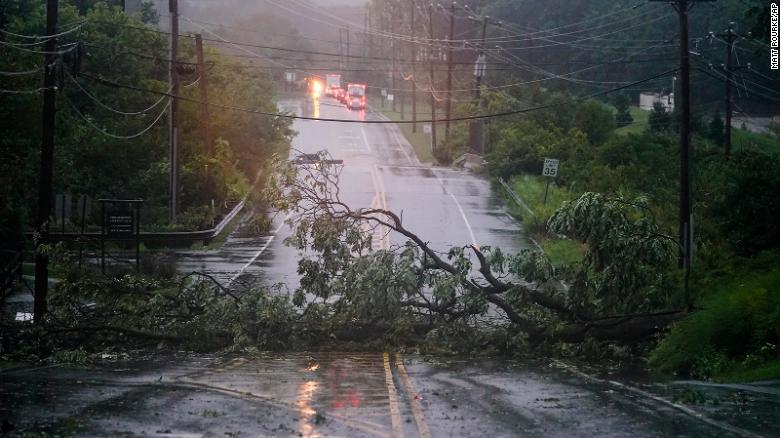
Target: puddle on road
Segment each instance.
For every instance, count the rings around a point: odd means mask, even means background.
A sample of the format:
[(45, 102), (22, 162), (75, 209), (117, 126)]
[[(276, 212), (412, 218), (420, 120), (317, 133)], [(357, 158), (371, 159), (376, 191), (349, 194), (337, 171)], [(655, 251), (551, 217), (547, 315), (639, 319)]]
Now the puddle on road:
[(380, 354), (297, 353), (272, 356), (237, 359), (203, 373), (189, 377), (187, 381), (216, 389), (220, 389), (262, 399), (294, 411), (298, 420), (297, 432), (305, 436), (319, 436), (317, 431), (335, 421), (346, 427), (357, 429), (369, 435), (376, 435), (390, 427), (388, 412), (388, 395), (385, 382), (382, 358)]

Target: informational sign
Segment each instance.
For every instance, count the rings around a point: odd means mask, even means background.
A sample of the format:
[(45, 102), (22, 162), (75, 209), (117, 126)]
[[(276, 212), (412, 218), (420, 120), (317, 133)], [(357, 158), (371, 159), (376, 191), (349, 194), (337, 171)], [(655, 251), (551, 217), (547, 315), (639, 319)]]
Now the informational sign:
[(381, 89), (381, 95), (384, 97), (388, 95), (387, 89)]
[(287, 72), (286, 73), (286, 81), (289, 83), (295, 82), (296, 75), (294, 71), (289, 71)]
[(133, 212), (108, 212), (106, 220), (106, 231), (109, 236), (126, 235), (131, 235), (135, 234), (135, 218)]
[(393, 101), (394, 99), (394, 95), (392, 94), (388, 94), (387, 96), (387, 100), (389, 101)]
[(558, 172), (559, 163), (558, 159), (545, 158), (542, 175), (546, 177), (556, 177)]
[(484, 77), (485, 72), (486, 68), (486, 59), (484, 54), (480, 54), (477, 59), (475, 63), (474, 70), (474, 76), (477, 77)]
[(424, 124), (423, 127), (423, 133), (426, 134), (430, 134), (432, 133), (432, 129), (430, 124)]

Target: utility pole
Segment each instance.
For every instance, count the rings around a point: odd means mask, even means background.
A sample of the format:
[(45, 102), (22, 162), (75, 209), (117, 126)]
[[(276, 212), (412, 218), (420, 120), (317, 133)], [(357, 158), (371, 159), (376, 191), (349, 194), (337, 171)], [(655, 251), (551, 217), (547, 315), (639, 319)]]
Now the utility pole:
[(339, 47), (338, 51), (339, 55), (339, 69), (340, 71), (344, 69), (344, 51), (343, 47), (344, 45), (343, 32), (343, 28), (339, 28)]
[(169, 0), (170, 26), (170, 56), (169, 83), (173, 97), (170, 104), (169, 123), (169, 145), (170, 175), (169, 191), (170, 195), (169, 218), (169, 222), (173, 223), (176, 219), (178, 187), (178, 170), (179, 165), (178, 160), (178, 108), (179, 78), (176, 70), (177, 66), (179, 26), (178, 19), (178, 0)]
[[(481, 40), (477, 58), (474, 69), (475, 83), (475, 94), (474, 96), (481, 113), (482, 108), (481, 93), (481, 85), (482, 79), (485, 73), (486, 65), (485, 52), (486, 30), (489, 23), (499, 24), (501, 22), (493, 21), (486, 15), (481, 21)], [(473, 121), (470, 127), (470, 136), (471, 146), (474, 152), (480, 154), (484, 154), (484, 120)]]
[(415, 0), (410, 0), (411, 9), (410, 12), (410, 34), (411, 38), (410, 47), (412, 76), (411, 81), (411, 85), (412, 91), (411, 95), (412, 103), (412, 132), (417, 133), (417, 112), (416, 89), (416, 61), (417, 49), (415, 39)]
[[(430, 43), (427, 47), (430, 72), (430, 89), (431, 125), (431, 151), (435, 158), (437, 148), (436, 109), (435, 86), (435, 71), (433, 51), (433, 47)], [(433, 5), (431, 5), (428, 10), (429, 14), (429, 38), (431, 44), (433, 40), (434, 34)]]
[(195, 34), (196, 45), (197, 67), (199, 78), (199, 85), (201, 104), (201, 124), (202, 134), (206, 155), (209, 159), (213, 157), (213, 147), (210, 130), (210, 118), (208, 104), (208, 79), (205, 65), (202, 40), (202, 34)]
[(749, 35), (742, 35), (734, 31), (733, 27), (735, 23), (731, 22), (728, 28), (725, 32), (716, 35), (725, 40), (727, 44), (726, 51), (727, 49), (726, 63), (724, 67), (726, 75), (725, 88), (726, 86), (725, 97), (725, 115), (724, 151), (726, 158), (730, 157), (731, 149), (731, 143), (732, 105), (732, 92), (733, 72), (737, 69), (733, 65), (733, 55), (735, 42), (738, 38), (747, 36)]
[[(392, 111), (395, 112), (396, 110), (396, 98), (395, 94), (397, 89), (396, 84), (397, 69), (396, 64), (396, 42), (395, 38), (391, 37), (392, 63), (391, 94), (393, 94), (392, 107)], [(390, 23), (391, 33), (395, 34), (396, 29), (395, 25), (396, 21), (395, 17), (391, 15), (390, 19)]]
[(346, 65), (346, 69), (349, 70), (350, 68), (350, 57), (351, 53), (350, 46), (350, 29), (348, 24), (345, 31), (346, 33), (346, 59), (345, 63)]
[[(400, 86), (398, 92), (399, 101), (401, 110), (400, 111), (400, 116), (401, 120), (405, 120), (405, 94), (404, 90), (407, 81), (403, 75), (404, 68), (403, 67), (404, 63), (402, 62), (399, 68), (399, 77), (401, 81)], [(397, 12), (396, 17), (399, 22), (398, 34), (403, 33), (404, 24), (403, 13), (400, 3), (396, 7)], [(402, 55), (404, 51), (404, 44), (400, 42), (400, 49)]]
[(691, 154), (690, 137), (690, 62), (688, 26), (688, 14), (692, 5), (697, 2), (713, 1), (715, 0), (649, 0), (654, 1), (665, 1), (671, 3), (677, 12), (679, 20), (680, 56), (680, 182), (679, 217), (679, 266), (685, 270), (685, 285), (687, 306), (691, 305), (687, 291), (692, 261), (693, 227), (691, 175), (692, 174), (690, 159)]
[(450, 9), (450, 22), (448, 42), (447, 68), (448, 72), (447, 81), (446, 111), (445, 132), (445, 141), (449, 140), (450, 130), (452, 102), (452, 91), (453, 59), (453, 45), (455, 21), (455, 16), (456, 4), (453, 2)]
[[(49, 38), (45, 43), (43, 112), (42, 123), (41, 164), (40, 162), (38, 205), (36, 228), (41, 237), (41, 244), (47, 244), (49, 239), (49, 221), (53, 188), (53, 155), (55, 128), (57, 57), (57, 39), (52, 36), (57, 34), (58, 0), (46, 0), (46, 34)], [(36, 249), (35, 264), (34, 323), (39, 324), (47, 311), (48, 273), (48, 255)]]

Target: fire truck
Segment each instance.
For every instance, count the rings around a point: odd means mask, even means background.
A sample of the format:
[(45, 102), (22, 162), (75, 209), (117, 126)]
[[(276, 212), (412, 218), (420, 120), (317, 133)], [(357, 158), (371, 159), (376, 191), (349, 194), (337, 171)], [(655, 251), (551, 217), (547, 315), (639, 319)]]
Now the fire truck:
[(347, 86), (347, 91), (346, 106), (351, 109), (365, 109), (366, 103), (366, 84), (350, 83)]

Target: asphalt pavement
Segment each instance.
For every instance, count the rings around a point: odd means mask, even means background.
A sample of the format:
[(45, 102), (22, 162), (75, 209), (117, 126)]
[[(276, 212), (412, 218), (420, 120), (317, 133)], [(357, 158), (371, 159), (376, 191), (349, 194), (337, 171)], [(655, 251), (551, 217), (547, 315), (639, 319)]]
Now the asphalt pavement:
[(234, 356), (189, 355), (170, 353), (121, 359), (109, 355), (90, 367), (47, 366), (0, 371), (0, 421), (11, 436), (276, 437), (550, 437), (777, 436), (778, 397), (744, 388), (719, 395), (705, 406), (681, 404), (668, 394), (658, 396), (661, 386), (639, 389), (631, 384), (597, 378), (548, 364), (469, 359), (455, 361), (388, 353), (315, 352)]
[[(445, 252), (454, 246), (470, 245), (501, 247), (505, 252), (512, 253), (528, 247), (530, 243), (522, 231), (522, 226), (508, 214), (501, 200), (493, 193), (487, 180), (467, 170), (460, 170), (421, 163), (396, 124), (355, 124), (305, 120), (295, 120), (293, 128), (298, 134), (293, 140), (291, 155), (326, 151), (335, 159), (345, 160), (339, 186), (344, 200), (353, 208), (382, 207), (393, 211), (402, 216), (405, 226), (440, 251)], [(179, 271), (184, 272), (199, 270), (213, 274), (226, 283), (243, 286), (261, 283), (268, 285), (283, 283), (292, 291), (298, 284), (297, 263), (299, 256), (297, 250), (284, 246), (284, 239), (291, 234), (281, 214), (274, 218), (273, 232), (267, 236), (251, 236), (238, 230), (228, 238), (223, 248), (210, 251), (183, 251), (177, 255)], [(332, 98), (323, 97), (316, 101), (304, 98), (283, 100), (278, 103), (280, 110), (300, 115), (353, 120), (377, 120), (385, 117), (369, 109), (358, 111), (349, 110)], [(405, 237), (378, 229), (373, 242), (376, 249), (405, 244)]]

